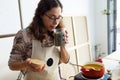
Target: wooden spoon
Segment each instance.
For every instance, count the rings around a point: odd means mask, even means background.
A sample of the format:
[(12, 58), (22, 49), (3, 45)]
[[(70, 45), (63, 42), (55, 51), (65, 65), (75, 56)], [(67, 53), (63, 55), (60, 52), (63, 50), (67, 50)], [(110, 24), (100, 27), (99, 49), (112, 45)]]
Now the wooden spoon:
[(72, 65), (77, 66), (90, 70), (90, 69), (98, 71), (101, 69), (97, 69), (91, 66), (86, 66), (74, 64), (70, 62), (68, 62)]

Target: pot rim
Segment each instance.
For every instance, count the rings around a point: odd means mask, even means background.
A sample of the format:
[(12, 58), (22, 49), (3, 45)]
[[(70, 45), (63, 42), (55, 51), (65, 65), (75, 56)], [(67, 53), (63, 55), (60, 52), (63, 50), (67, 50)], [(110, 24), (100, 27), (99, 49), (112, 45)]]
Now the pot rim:
[(89, 63), (85, 63), (83, 66), (90, 64), (96, 64), (104, 67), (104, 64), (99, 62), (87, 62)]

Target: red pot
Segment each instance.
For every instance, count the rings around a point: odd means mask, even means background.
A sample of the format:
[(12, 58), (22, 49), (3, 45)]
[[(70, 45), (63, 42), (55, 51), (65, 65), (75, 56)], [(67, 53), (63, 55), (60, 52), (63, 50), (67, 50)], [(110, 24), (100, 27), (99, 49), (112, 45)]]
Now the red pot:
[[(104, 75), (105, 69), (103, 64), (99, 62), (90, 62), (84, 65), (83, 66), (81, 69), (82, 75), (87, 78), (92, 79), (96, 79), (100, 78)], [(92, 68), (91, 69), (91, 67), (92, 67)]]

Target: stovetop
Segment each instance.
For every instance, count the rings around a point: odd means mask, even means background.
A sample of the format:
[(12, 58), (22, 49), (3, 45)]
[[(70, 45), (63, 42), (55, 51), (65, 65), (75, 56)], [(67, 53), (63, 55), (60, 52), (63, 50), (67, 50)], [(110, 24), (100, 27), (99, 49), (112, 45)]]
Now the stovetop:
[(74, 76), (74, 80), (110, 80), (110, 76), (108, 74), (104, 74), (103, 77), (102, 77), (98, 79), (90, 79), (86, 78), (81, 74), (83, 73), (78, 73), (78, 74)]

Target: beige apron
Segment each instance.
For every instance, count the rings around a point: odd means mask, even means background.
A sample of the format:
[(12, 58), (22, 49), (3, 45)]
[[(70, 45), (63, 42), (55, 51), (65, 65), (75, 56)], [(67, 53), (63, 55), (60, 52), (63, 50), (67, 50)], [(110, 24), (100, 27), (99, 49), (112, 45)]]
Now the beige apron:
[(27, 71), (27, 73), (25, 75), (24, 80), (60, 80), (58, 69), (59, 57), (59, 53), (58, 49), (54, 46), (50, 47), (41, 47), (41, 43), (36, 40), (32, 40), (32, 58), (35, 58), (41, 60), (45, 62), (45, 67), (44, 71), (40, 72)]

